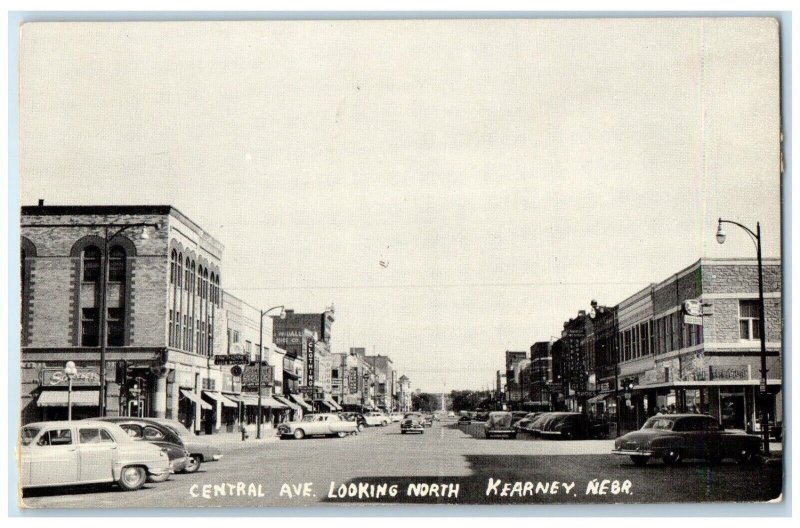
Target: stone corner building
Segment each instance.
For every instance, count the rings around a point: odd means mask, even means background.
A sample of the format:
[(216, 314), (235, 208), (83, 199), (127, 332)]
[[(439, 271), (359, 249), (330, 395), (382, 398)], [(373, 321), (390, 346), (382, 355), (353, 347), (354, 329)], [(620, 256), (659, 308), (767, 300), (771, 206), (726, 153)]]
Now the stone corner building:
[[(75, 361), (79, 373), (73, 380), (73, 418), (93, 417), (99, 415), (101, 336), (106, 333), (106, 415), (140, 415), (178, 419), (200, 431), (211, 432), (220, 427), (221, 405), (214, 396), (230, 382), (212, 362), (214, 354), (223, 351), (226, 344), (223, 324), (221, 279), (223, 245), (172, 206), (46, 206), (21, 207), (21, 406), (23, 423), (66, 418), (67, 382), (62, 372), (66, 361)], [(100, 316), (103, 288), (105, 292), (106, 318)], [(148, 224), (153, 227), (146, 234), (143, 227), (124, 227), (132, 224)], [(101, 333), (101, 323), (105, 318), (106, 331)]]

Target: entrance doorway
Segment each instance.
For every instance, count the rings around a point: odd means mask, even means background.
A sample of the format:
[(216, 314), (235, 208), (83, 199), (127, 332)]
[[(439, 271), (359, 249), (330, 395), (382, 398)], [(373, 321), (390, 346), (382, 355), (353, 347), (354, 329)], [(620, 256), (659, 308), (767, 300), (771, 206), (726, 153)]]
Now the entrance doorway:
[(720, 392), (720, 420), (724, 429), (738, 429), (745, 430), (747, 413), (744, 390), (735, 392)]

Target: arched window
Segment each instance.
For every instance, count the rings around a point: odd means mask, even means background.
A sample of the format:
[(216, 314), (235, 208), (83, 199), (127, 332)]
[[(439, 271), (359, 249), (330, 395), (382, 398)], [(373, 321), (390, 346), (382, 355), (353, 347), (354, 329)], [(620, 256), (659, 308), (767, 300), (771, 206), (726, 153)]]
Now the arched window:
[(178, 254), (177, 265), (177, 272), (176, 274), (177, 286), (180, 287), (182, 286), (182, 275), (183, 271), (182, 266), (182, 258), (183, 258), (181, 253)]
[(174, 248), (171, 253), (170, 268), (170, 284), (174, 284), (176, 280), (176, 268), (177, 252)]
[(87, 246), (83, 252), (83, 274), (82, 272), (83, 281), (90, 282), (95, 282), (99, 281), (101, 274), (101, 252), (99, 248), (95, 246)]
[(109, 281), (114, 282), (124, 282), (126, 274), (126, 252), (121, 246), (114, 246), (109, 252)]

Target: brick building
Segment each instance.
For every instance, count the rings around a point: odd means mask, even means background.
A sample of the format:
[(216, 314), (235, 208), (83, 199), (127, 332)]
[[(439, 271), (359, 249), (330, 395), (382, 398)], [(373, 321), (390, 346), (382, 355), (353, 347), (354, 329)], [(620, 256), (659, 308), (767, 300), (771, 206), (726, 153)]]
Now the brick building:
[[(221, 426), (221, 403), (204, 397), (204, 392), (215, 393), (224, 385), (221, 371), (213, 365), (212, 356), (224, 349), (221, 281), (222, 244), (172, 206), (49, 206), (41, 205), (21, 208), (21, 336), (22, 422), (66, 417), (66, 382), (62, 373), (66, 361), (75, 361), (79, 373), (74, 382), (73, 413), (76, 418), (98, 416), (103, 399), (108, 416), (133, 414), (180, 419), (197, 430), (209, 432)], [(105, 347), (104, 373), (99, 360)], [(102, 399), (101, 381), (104, 377), (106, 392)]]
[(373, 356), (365, 356), (364, 358), (367, 363), (372, 366), (376, 377), (375, 382), (374, 398), (376, 406), (380, 409), (387, 411), (392, 411), (395, 407), (395, 403), (394, 399), (396, 378), (393, 363), (390, 357), (378, 354)]

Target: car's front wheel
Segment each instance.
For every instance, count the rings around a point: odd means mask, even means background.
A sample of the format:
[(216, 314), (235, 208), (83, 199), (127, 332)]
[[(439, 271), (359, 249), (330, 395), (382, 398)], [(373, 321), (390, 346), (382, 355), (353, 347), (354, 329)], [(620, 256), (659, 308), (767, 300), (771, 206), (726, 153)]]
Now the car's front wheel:
[(630, 458), (635, 466), (643, 466), (647, 464), (649, 460), (650, 456), (638, 455), (631, 455)]
[(680, 463), (682, 459), (680, 451), (671, 451), (662, 457), (662, 461), (667, 465), (671, 466), (672, 465), (676, 465)]
[(293, 433), (293, 437), (298, 440), (300, 440), (304, 438), (305, 436), (305, 434), (303, 430), (302, 429), (298, 429)]
[[(137, 490), (143, 486), (147, 479), (147, 474), (144, 468), (139, 466), (128, 466), (123, 468), (120, 474), (120, 477), (117, 482), (121, 489), (125, 491), (132, 491)], [(170, 473), (166, 473), (168, 477)]]
[(364, 424), (358, 424), (357, 428), (359, 432), (364, 430)]
[(184, 470), (185, 473), (194, 473), (198, 471), (202, 463), (202, 459), (197, 455), (190, 455), (186, 466)]

